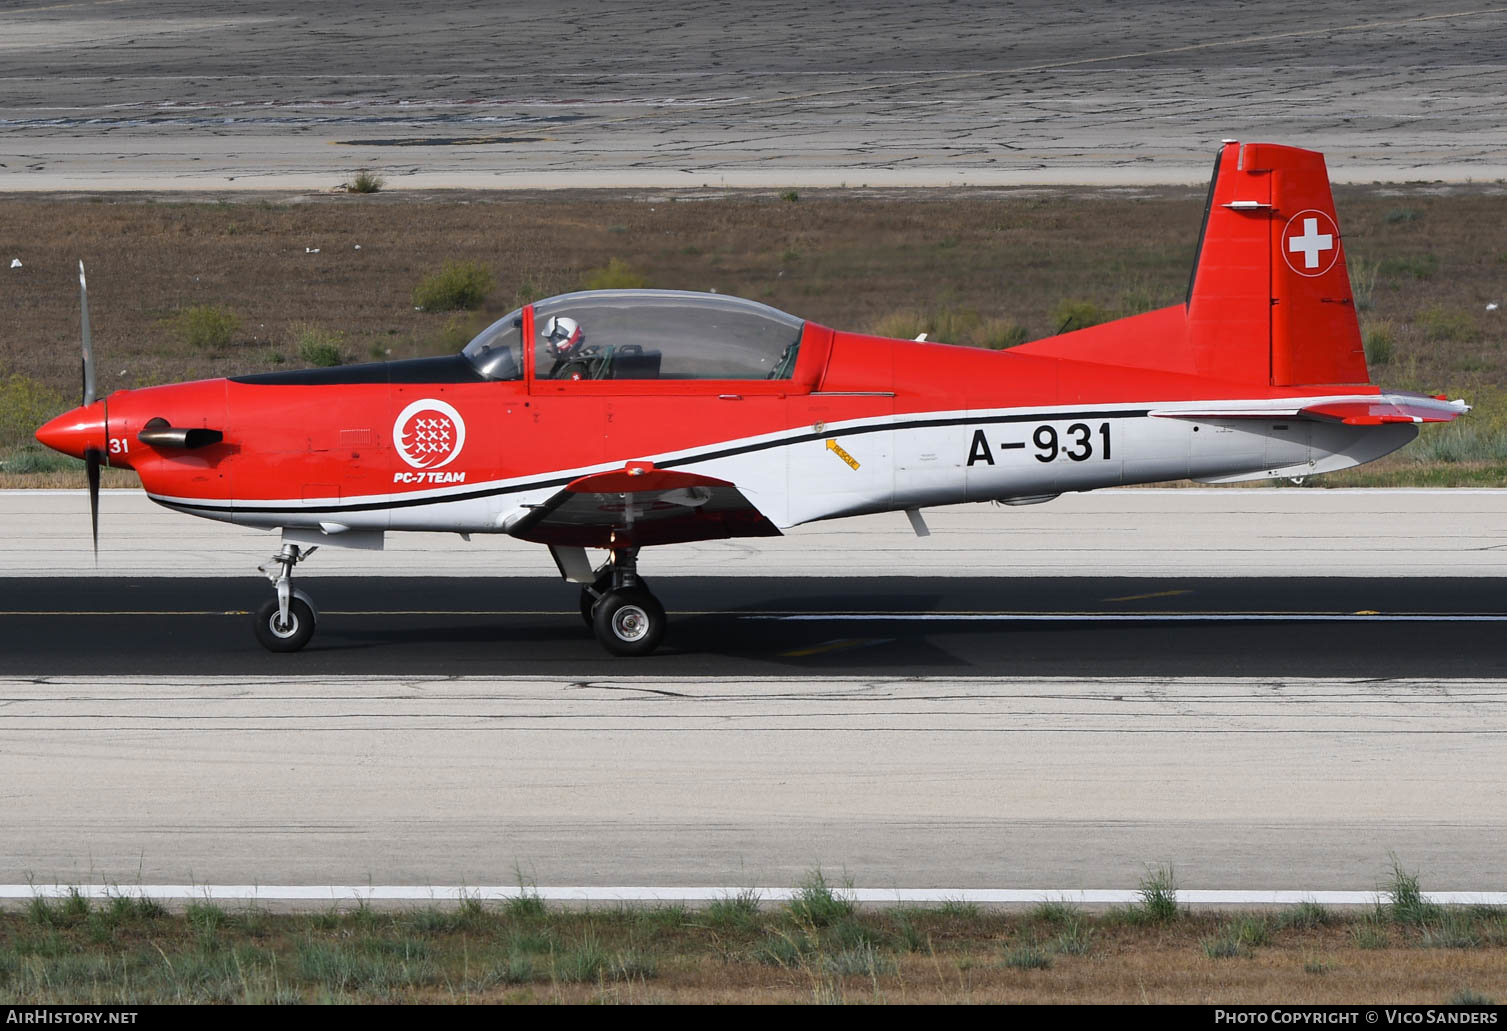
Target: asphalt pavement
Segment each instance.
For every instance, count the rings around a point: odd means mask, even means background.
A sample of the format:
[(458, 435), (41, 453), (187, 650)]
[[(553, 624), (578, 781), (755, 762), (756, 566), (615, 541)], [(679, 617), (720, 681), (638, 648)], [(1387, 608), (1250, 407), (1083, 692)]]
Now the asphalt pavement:
[(0, 675), (358, 675), (363, 674), (657, 676), (905, 673), (909, 675), (1168, 676), (1209, 675), (1507, 677), (1507, 581), (1491, 578), (1071, 578), (914, 576), (833, 578), (659, 577), (649, 582), (670, 613), (670, 630), (660, 652), (644, 659), (615, 659), (603, 651), (579, 618), (577, 589), (552, 578), (324, 577), (301, 580), (322, 612), (319, 631), (304, 652), (269, 655), (252, 638), (250, 613), (272, 596), (262, 578), (13, 578), (0, 581)]

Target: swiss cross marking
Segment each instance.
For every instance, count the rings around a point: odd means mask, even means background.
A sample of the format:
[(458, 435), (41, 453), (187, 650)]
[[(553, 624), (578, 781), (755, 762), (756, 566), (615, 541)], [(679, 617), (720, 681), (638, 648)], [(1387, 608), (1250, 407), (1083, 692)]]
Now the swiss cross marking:
[(1297, 213), (1290, 218), (1284, 228), (1281, 252), (1286, 263), (1292, 271), (1302, 276), (1311, 278), (1321, 276), (1328, 272), (1338, 261), (1340, 242), (1337, 228), (1331, 215), (1319, 209), (1309, 209)]
[(1290, 238), (1288, 242), (1288, 250), (1294, 252), (1303, 251), (1305, 268), (1314, 269), (1319, 265), (1318, 257), (1321, 252), (1333, 249), (1333, 236), (1329, 234), (1319, 234), (1317, 218), (1306, 218), (1303, 223), (1304, 235)]

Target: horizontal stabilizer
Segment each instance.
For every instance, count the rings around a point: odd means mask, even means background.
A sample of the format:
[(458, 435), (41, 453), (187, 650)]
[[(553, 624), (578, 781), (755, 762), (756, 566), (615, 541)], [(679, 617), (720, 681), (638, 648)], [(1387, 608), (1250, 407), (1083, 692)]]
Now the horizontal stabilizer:
[(1430, 423), (1449, 422), (1468, 411), (1470, 407), (1460, 400), (1448, 401), (1442, 398), (1385, 395), (1373, 401), (1332, 402), (1306, 407), (1300, 412), (1305, 417), (1355, 426), (1378, 425), (1393, 423)]
[(1451, 401), (1442, 396), (1403, 394), (1383, 394), (1372, 398), (1333, 401), (1302, 407), (1277, 405), (1266, 407), (1232, 405), (1227, 407), (1213, 406), (1201, 407), (1196, 410), (1151, 410), (1150, 417), (1198, 420), (1297, 418), (1355, 426), (1375, 426), (1398, 423), (1428, 423), (1449, 422), (1468, 411), (1470, 407), (1460, 400)]

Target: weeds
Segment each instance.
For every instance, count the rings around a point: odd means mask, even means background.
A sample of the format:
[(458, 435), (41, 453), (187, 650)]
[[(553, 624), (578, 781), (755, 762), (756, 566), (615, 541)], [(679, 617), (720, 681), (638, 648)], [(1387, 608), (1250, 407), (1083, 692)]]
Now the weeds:
[(1276, 921), (1278, 928), (1290, 928), (1311, 929), (1328, 925), (1334, 921), (1333, 913), (1314, 900), (1304, 900), (1293, 907), (1279, 912)]
[(1462, 311), (1451, 310), (1436, 305), (1425, 309), (1419, 316), (1418, 323), (1427, 340), (1438, 342), (1470, 342), (1479, 338), (1479, 329), (1473, 317)]
[(492, 274), (487, 266), (475, 261), (449, 261), (437, 272), (425, 276), (413, 290), (412, 301), (415, 308), (428, 312), (471, 310), (478, 309), (493, 286)]
[(1074, 924), (1079, 920), (1081, 912), (1078, 906), (1063, 900), (1048, 900), (1040, 903), (1030, 911), (1029, 915), (1031, 920), (1054, 925), (1063, 925)]
[(344, 185), (347, 192), (359, 194), (373, 194), (379, 192), (385, 184), (384, 178), (362, 169), (354, 178)]
[(1353, 300), (1358, 311), (1368, 311), (1373, 307), (1375, 289), (1380, 269), (1379, 263), (1363, 259), (1358, 259), (1347, 266), (1349, 275)]
[[(798, 888), (788, 907), (791, 917), (799, 924), (820, 928), (852, 915), (855, 907), (852, 898), (833, 888), (826, 880), (822, 871), (818, 868), (812, 871)], [(851, 889), (851, 883), (846, 883), (844, 887)]]
[(789, 189), (780, 193), (780, 200), (785, 202), (794, 203), (799, 201), (800, 197), (798, 192), (793, 189)]
[(69, 403), (64, 396), (32, 378), (18, 373), (0, 380), (0, 448), (7, 449), (32, 442), (34, 431), (46, 421), (68, 409)]
[(1411, 462), (1453, 464), (1507, 461), (1507, 428), (1499, 428), (1466, 419), (1452, 422), (1446, 426), (1428, 427), (1411, 448), (1408, 456)]
[(1456, 907), (1440, 907), (1436, 917), (1421, 924), (1420, 945), (1429, 948), (1474, 949), (1482, 946), (1485, 941), (1468, 912)]
[(1240, 957), (1248, 955), (1249, 951), (1236, 939), (1226, 936), (1202, 939), (1200, 943), (1204, 953), (1208, 958), (1215, 959)]
[(1050, 968), (1052, 964), (1051, 956), (1032, 944), (1023, 944), (1010, 951), (1005, 957), (1004, 964), (1008, 967), (1021, 970), (1042, 970)]
[(1391, 857), (1392, 871), (1392, 880), (1384, 892), (1387, 902), (1387, 912), (1393, 922), (1400, 925), (1419, 927), (1430, 921), (1438, 922), (1443, 914), (1441, 907), (1426, 900), (1422, 894), (1418, 873), (1409, 873), (1404, 870), (1396, 854)]
[(897, 970), (897, 962), (891, 957), (880, 953), (872, 943), (864, 942), (851, 948), (846, 948), (822, 958), (822, 970), (831, 977), (862, 976), (873, 978), (892, 974)]
[(649, 280), (625, 261), (615, 257), (610, 259), (606, 266), (590, 270), (583, 278), (583, 287), (588, 290), (629, 289), (643, 288), (648, 286)]
[(341, 347), (344, 341), (344, 334), (337, 331), (330, 331), (311, 324), (304, 323), (293, 326), (295, 345), (299, 355), (306, 364), (316, 367), (332, 367), (342, 364)]
[(755, 926), (759, 918), (761, 897), (759, 892), (753, 889), (743, 889), (735, 895), (725, 896), (709, 903), (704, 912), (704, 919), (709, 926), (723, 930), (748, 930)]
[(1029, 335), (1025, 328), (1007, 320), (983, 317), (977, 310), (942, 304), (925, 313), (910, 308), (890, 313), (873, 324), (869, 330), (875, 335), (898, 339), (915, 339), (924, 333), (928, 341), (985, 348), (995, 350), (1006, 349), (1025, 342)]
[(1174, 874), (1171, 866), (1161, 866), (1150, 870), (1141, 880), (1138, 888), (1139, 902), (1130, 908), (1139, 914), (1144, 922), (1154, 924), (1167, 924), (1176, 921), (1181, 914), (1177, 899), (1177, 888)]
[(1395, 345), (1394, 334), (1390, 323), (1381, 323), (1367, 327), (1363, 334), (1363, 344), (1366, 361), (1371, 366), (1387, 364), (1393, 360)]
[(1437, 256), (1431, 253), (1415, 255), (1409, 255), (1385, 259), (1379, 264), (1379, 274), (1389, 276), (1407, 276), (1417, 280), (1431, 280), (1437, 272), (1439, 263)]
[(1091, 301), (1071, 299), (1060, 302), (1051, 309), (1051, 319), (1055, 328), (1054, 332), (1059, 334), (1087, 328), (1110, 321), (1119, 317), (1119, 313), (1101, 306)]
[(206, 304), (180, 309), (170, 320), (172, 328), (182, 343), (196, 350), (204, 351), (224, 349), (231, 344), (241, 325), (240, 318), (223, 305)]

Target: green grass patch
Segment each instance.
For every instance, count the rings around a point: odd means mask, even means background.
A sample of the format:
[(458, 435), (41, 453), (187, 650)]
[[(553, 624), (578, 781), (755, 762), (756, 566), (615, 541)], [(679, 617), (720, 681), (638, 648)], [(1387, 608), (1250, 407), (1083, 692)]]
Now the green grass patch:
[(1139, 883), (1138, 890), (1139, 902), (1131, 907), (1132, 911), (1140, 915), (1142, 922), (1154, 924), (1168, 924), (1176, 921), (1182, 915), (1177, 900), (1177, 887), (1174, 873), (1171, 867), (1165, 865), (1150, 869)]
[(760, 895), (755, 889), (744, 889), (736, 894), (719, 898), (708, 904), (701, 916), (708, 926), (721, 930), (748, 930), (755, 926), (759, 920), (761, 899)]
[(216, 304), (203, 304), (180, 309), (170, 318), (169, 323), (174, 333), (182, 343), (195, 350), (204, 351), (219, 350), (230, 347), (241, 327), (241, 318), (225, 306)]
[(493, 286), (492, 274), (488, 266), (476, 261), (448, 261), (438, 271), (425, 276), (413, 290), (412, 301), (415, 308), (428, 312), (472, 310), (480, 307)]
[(1391, 277), (1408, 277), (1418, 280), (1431, 280), (1438, 271), (1439, 263), (1437, 256), (1431, 253), (1398, 256), (1384, 259), (1380, 262), (1378, 270), (1380, 275)]
[(1053, 963), (1050, 955), (1033, 944), (1022, 944), (1009, 951), (1005, 956), (1003, 961), (1005, 966), (1013, 969), (1024, 970), (1042, 970), (1049, 969)]
[(373, 194), (381, 191), (385, 184), (385, 179), (366, 170), (362, 170), (345, 185), (347, 192), (358, 194)]
[(1311, 929), (1330, 925), (1335, 919), (1333, 912), (1314, 900), (1304, 900), (1295, 906), (1278, 911), (1275, 922), (1278, 928), (1286, 929), (1290, 928)]
[(1368, 367), (1389, 364), (1395, 355), (1396, 341), (1393, 329), (1389, 323), (1381, 323), (1367, 327), (1363, 333), (1363, 346)]
[[(788, 906), (789, 915), (799, 924), (819, 928), (852, 915), (855, 908), (852, 898), (829, 884), (821, 870), (815, 868), (797, 889)], [(843, 886), (851, 889), (851, 882)]]
[(615, 257), (610, 259), (606, 266), (590, 270), (584, 275), (582, 283), (585, 290), (632, 289), (643, 288), (649, 285), (648, 278), (624, 260)]
[(1054, 335), (1087, 328), (1119, 318), (1121, 313), (1088, 300), (1078, 299), (1068, 299), (1059, 302), (1051, 309), (1051, 317)]
[(1479, 339), (1480, 333), (1479, 327), (1474, 317), (1466, 311), (1435, 305), (1424, 309), (1418, 316), (1417, 323), (1427, 340), (1435, 342), (1471, 342)]
[(340, 365), (343, 361), (341, 350), (344, 340), (344, 333), (327, 329), (311, 324), (304, 323), (293, 326), (294, 345), (300, 357), (306, 364), (316, 367), (331, 367)]

